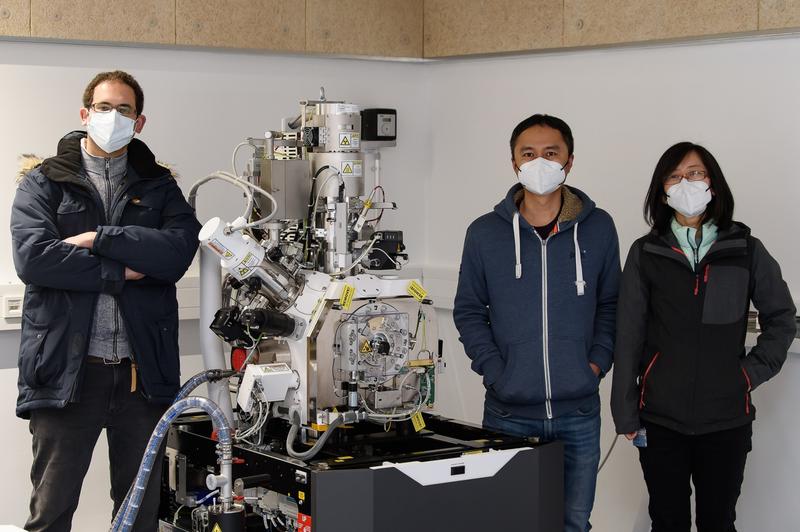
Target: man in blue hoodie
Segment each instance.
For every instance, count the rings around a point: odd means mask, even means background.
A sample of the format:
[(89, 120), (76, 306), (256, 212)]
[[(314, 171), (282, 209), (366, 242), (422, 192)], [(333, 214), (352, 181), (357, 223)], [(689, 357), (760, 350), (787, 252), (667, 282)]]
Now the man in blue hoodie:
[(466, 233), (453, 318), (474, 371), (481, 375), (486, 389), (483, 424), (487, 428), (522, 436), (537, 436), (544, 441), (561, 440), (565, 447), (565, 532), (585, 532), (591, 529), (589, 519), (593, 505), (600, 451), (600, 417), (599, 380), (610, 370), (614, 345), (615, 318), (620, 270), (618, 238), (611, 217), (578, 189), (563, 184), (573, 165), (574, 140), (567, 123), (549, 115), (535, 114), (516, 126), (510, 140), (512, 166), (519, 179), (493, 211), (476, 219)]

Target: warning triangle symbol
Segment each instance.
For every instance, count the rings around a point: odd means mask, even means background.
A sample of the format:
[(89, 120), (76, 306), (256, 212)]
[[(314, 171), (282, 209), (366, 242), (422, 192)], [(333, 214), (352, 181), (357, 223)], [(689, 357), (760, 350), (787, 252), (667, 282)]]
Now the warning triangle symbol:
[(346, 164), (342, 172), (344, 174), (352, 174), (353, 172), (351, 165), (349, 163), (347, 164)]
[(365, 340), (362, 345), (360, 349), (361, 354), (362, 353), (367, 353), (372, 352), (372, 348), (368, 340)]
[(349, 136), (344, 136), (341, 141), (340, 144), (342, 146), (350, 146)]
[(212, 532), (222, 532), (222, 530), (218, 522), (214, 527), (213, 526)]

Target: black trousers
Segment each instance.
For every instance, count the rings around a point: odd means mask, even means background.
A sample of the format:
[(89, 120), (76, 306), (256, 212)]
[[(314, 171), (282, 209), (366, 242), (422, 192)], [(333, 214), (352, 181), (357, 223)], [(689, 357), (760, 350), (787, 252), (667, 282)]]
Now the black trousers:
[(652, 522), (652, 532), (689, 532), (691, 528), (691, 482), (695, 486), (696, 521), (697, 532), (735, 532), (736, 504), (741, 490), (747, 454), (752, 448), (752, 422), (737, 428), (700, 435), (685, 435), (651, 423), (644, 422), (647, 433), (647, 448), (640, 448), (640, 460), (650, 497), (649, 511)]
[[(31, 471), (33, 490), (30, 503), (30, 516), (25, 526), (26, 531), (66, 532), (71, 529), (73, 515), (78, 505), (82, 483), (89, 466), (95, 445), (102, 428), (106, 429), (109, 454), (111, 490), (115, 514), (124, 499), (140, 465), (143, 453), (152, 431), (167, 407), (148, 403), (139, 390), (131, 393), (131, 364), (127, 362), (117, 365), (87, 363), (79, 403), (71, 403), (62, 409), (37, 409), (32, 411), (29, 427), (33, 437), (33, 465)], [(157, 458), (135, 525), (134, 530), (152, 532), (158, 529), (157, 518), (160, 490), (161, 460)]]

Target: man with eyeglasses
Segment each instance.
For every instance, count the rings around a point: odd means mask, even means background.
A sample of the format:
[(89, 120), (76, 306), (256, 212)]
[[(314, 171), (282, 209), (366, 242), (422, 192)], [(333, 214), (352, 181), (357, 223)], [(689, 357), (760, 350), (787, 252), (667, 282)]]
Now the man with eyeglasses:
[[(11, 225), (14, 265), (26, 286), (19, 360), (17, 416), (30, 419), (33, 448), (31, 514), (24, 528), (29, 531), (69, 531), (82, 486), (100, 430), (106, 429), (109, 450), (111, 493), (116, 513), (135, 476), (149, 436), (179, 387), (178, 318), (175, 284), (188, 269), (197, 247), (200, 225), (169, 170), (159, 165), (146, 145), (134, 137), (145, 125), (142, 88), (129, 73), (115, 71), (99, 73), (85, 89), (80, 117), (87, 131), (72, 131), (59, 141), (57, 155), (45, 160), (21, 179), (12, 208)], [(151, 532), (157, 529), (160, 470), (158, 459), (134, 529)]]

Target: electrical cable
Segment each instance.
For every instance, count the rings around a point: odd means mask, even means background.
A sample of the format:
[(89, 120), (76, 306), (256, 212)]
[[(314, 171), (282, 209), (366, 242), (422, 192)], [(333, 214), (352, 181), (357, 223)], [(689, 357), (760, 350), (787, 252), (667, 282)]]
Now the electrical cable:
[(237, 176), (239, 175), (236, 168), (236, 156), (240, 148), (244, 146), (249, 145), (255, 149), (255, 147), (249, 144), (250, 143), (246, 141), (240, 143), (235, 147), (233, 151), (231, 163), (232, 165), (233, 175)]
[(380, 252), (384, 254), (395, 266), (399, 267), (400, 265), (397, 261), (392, 258), (386, 251), (381, 248), (375, 248), (375, 250)]
[(316, 229), (316, 208), (319, 197), (319, 192), (327, 182), (330, 176), (326, 180), (321, 187), (317, 188), (317, 195), (314, 197), (314, 192), (319, 175), (326, 170), (332, 170), (337, 173), (332, 175), (341, 175), (340, 171), (331, 165), (324, 165), (317, 170), (312, 177), (312, 181), (310, 189), (307, 218), (308, 216), (308, 224), (306, 231), (304, 246), (304, 260), (308, 261), (308, 253), (310, 249), (310, 242)]
[(605, 456), (601, 462), (598, 468), (598, 473), (601, 471), (609, 458), (618, 440), (620, 435), (616, 435), (610, 447)]
[(210, 498), (214, 496), (215, 495), (219, 494), (220, 490), (219, 489), (215, 489), (206, 495), (206, 496), (199, 500), (197, 502), (198, 505), (202, 504)]
[(338, 177), (343, 179), (339, 170), (332, 167), (327, 167), (336, 173), (330, 173), (322, 183), (322, 185), (317, 188), (317, 191), (313, 205), (315, 209), (316, 208), (322, 191), (325, 187), (330, 179), (333, 177)]
[[(372, 196), (376, 190), (380, 189), (382, 196), (382, 202), (386, 202), (386, 196), (385, 191), (382, 186), (378, 185), (373, 188), (373, 190), (367, 200), (371, 202)], [(374, 222), (376, 226), (382, 218), (383, 214), (385, 210), (385, 206), (380, 208), (380, 213), (377, 217), (370, 219), (365, 220), (365, 223), (369, 223)]]
[(394, 414), (383, 414), (372, 410), (360, 394), (359, 397), (365, 409), (368, 413), (367, 418), (372, 421), (377, 421), (384, 422), (385, 420), (396, 421), (405, 421), (409, 420), (415, 415), (421, 411), (423, 405), (427, 403), (430, 395), (430, 377), (427, 371), (423, 374), (426, 380), (426, 393), (423, 400), (422, 395), (418, 390), (418, 395), (421, 400), (417, 404), (415, 408)]
[[(262, 225), (273, 219), (277, 213), (278, 209), (278, 205), (274, 196), (262, 188), (246, 180), (230, 174), (226, 172), (219, 171), (213, 175), (217, 175), (233, 179), (245, 187), (257, 192), (271, 201), (272, 205), (272, 209), (268, 215), (258, 220), (239, 226), (229, 228), (230, 232), (238, 231)], [(249, 214), (254, 209), (254, 201), (251, 192), (250, 197), (249, 208), (246, 215), (241, 217), (248, 220)]]
[(272, 209), (269, 215), (258, 220), (238, 226), (228, 228), (228, 232), (238, 231), (258, 226), (268, 222), (277, 214), (278, 208), (277, 202), (273, 195), (262, 188), (246, 180), (224, 171), (218, 171), (197, 181), (191, 188), (187, 198), (190, 205), (194, 208), (196, 205), (196, 198), (199, 187), (213, 180), (221, 180), (239, 187), (244, 193), (247, 199), (247, 205), (245, 210), (241, 217), (246, 220), (248, 219), (255, 206), (253, 191), (257, 192), (271, 201), (272, 205)]
[(185, 505), (181, 504), (178, 508), (175, 513), (174, 513), (172, 522), (173, 526), (177, 526), (177, 524), (179, 513), (185, 506)]
[(238, 372), (243, 373), (248, 363), (252, 360), (253, 356), (257, 351), (258, 346), (260, 342), (264, 335), (259, 335), (258, 340), (249, 335), (249, 332), (248, 335), (254, 342), (252, 346), (250, 347), (250, 351), (243, 362), (240, 370)]
[(254, 200), (250, 188), (245, 185), (243, 180), (232, 177), (228, 174), (220, 171), (209, 175), (197, 181), (191, 188), (187, 196), (187, 200), (192, 208), (196, 208), (196, 198), (198, 189), (203, 185), (213, 180), (221, 180), (237, 186), (242, 189), (248, 201), (247, 206), (242, 216), (245, 220), (254, 207)]
[(352, 423), (360, 420), (358, 412), (350, 411), (341, 414), (328, 425), (327, 430), (319, 437), (314, 445), (306, 451), (302, 452), (295, 451), (293, 447), (293, 443), (300, 429), (300, 413), (295, 410), (291, 427), (287, 436), (286, 445), (287, 454), (294, 458), (301, 460), (310, 460), (319, 452), (336, 428), (346, 423)]
[(343, 274), (349, 271), (355, 267), (360, 264), (361, 260), (369, 253), (377, 241), (377, 237), (373, 237), (370, 243), (357, 259), (352, 262), (351, 265), (346, 268), (332, 272), (327, 274), (332, 277)]

